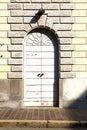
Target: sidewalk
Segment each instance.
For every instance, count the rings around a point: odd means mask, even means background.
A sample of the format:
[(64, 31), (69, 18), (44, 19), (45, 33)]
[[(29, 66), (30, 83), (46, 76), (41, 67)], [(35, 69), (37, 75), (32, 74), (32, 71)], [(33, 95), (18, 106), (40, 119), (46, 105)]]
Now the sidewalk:
[(0, 111), (0, 127), (10, 126), (11, 127), (22, 127), (37, 128), (35, 127), (42, 128), (50, 128), (67, 127), (87, 127), (87, 108), (86, 110), (74, 109), (63, 109), (50, 107), (46, 108), (42, 107), (41, 108), (37, 108), (31, 107), (32, 108), (24, 109), (15, 109), (1, 108)]

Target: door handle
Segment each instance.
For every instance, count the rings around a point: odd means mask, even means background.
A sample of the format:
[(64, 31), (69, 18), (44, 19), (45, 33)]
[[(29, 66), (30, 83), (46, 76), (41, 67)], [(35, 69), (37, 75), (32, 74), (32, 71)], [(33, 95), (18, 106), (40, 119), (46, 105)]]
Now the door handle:
[(44, 74), (43, 72), (40, 76), (40, 77), (44, 76)]
[(37, 77), (41, 77), (44, 76), (44, 73), (40, 74), (41, 73), (37, 74)]
[(38, 76), (36, 77), (40, 77), (40, 73), (36, 75)]

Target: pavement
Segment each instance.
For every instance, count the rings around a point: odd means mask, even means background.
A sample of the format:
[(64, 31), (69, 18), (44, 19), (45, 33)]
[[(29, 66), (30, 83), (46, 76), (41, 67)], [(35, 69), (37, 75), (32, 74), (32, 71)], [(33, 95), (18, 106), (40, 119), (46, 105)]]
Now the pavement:
[(65, 128), (82, 127), (87, 128), (87, 109), (67, 109), (52, 107), (35, 107), (37, 108), (33, 107), (29, 107), (31, 108), (23, 109), (16, 109), (4, 108), (0, 108), (0, 127), (19, 127), (24, 128), (22, 127), (31, 128)]

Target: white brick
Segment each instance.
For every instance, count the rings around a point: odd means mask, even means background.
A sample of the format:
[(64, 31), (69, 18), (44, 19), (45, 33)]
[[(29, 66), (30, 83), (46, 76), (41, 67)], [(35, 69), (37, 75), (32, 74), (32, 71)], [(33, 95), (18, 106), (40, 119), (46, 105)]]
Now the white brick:
[(72, 55), (70, 51), (65, 52), (67, 51), (61, 51), (60, 54), (61, 57), (71, 57)]
[(12, 66), (12, 71), (13, 71), (16, 72), (14, 71), (18, 72), (22, 71), (23, 67), (21, 66)]
[(71, 31), (58, 31), (57, 34), (58, 34), (60, 38), (67, 38), (65, 37), (69, 38), (74, 36), (74, 33)]
[(9, 3), (8, 5), (8, 9), (13, 10), (19, 10), (23, 9), (23, 5), (18, 3)]
[(6, 24), (7, 22), (7, 17), (0, 17), (0, 24), (3, 23), (1, 24)]
[(71, 44), (71, 38), (60, 38), (60, 43), (63, 44)]
[(60, 78), (74, 78), (75, 77), (75, 73), (73, 72), (61, 72), (60, 74)]
[(7, 45), (1, 44), (0, 45), (0, 50), (1, 52), (6, 51), (7, 51)]
[(11, 29), (12, 31), (16, 31), (21, 30), (22, 31), (31, 29), (29, 28), (31, 27), (27, 24), (11, 24)]
[(0, 79), (7, 79), (7, 72), (0, 72)]
[(23, 60), (21, 59), (8, 59), (8, 64), (17, 65), (15, 64), (20, 65), (23, 63)]
[(54, 23), (53, 28), (55, 31), (62, 30), (71, 30), (71, 24), (55, 24)]
[(0, 24), (0, 30), (10, 30), (10, 25), (8, 24)]
[(17, 78), (16, 79), (20, 78), (18, 79), (22, 78), (22, 73), (20, 72), (9, 72), (7, 77), (11, 79), (11, 78), (15, 78), (13, 79)]
[(4, 10), (0, 10), (0, 16), (10, 16), (10, 11)]
[(7, 65), (7, 59), (0, 59), (0, 65)]
[(9, 0), (0, 0), (1, 3), (9, 3), (11, 1)]
[(8, 37), (13, 37), (11, 38), (16, 37), (17, 37), (20, 38), (18, 37), (23, 38), (26, 34), (26, 32), (24, 31), (9, 31), (8, 33)]
[(56, 10), (57, 9), (58, 11), (59, 8), (59, 4), (54, 3), (56, 4), (49, 4), (45, 3), (47, 4), (43, 4), (43, 8), (49, 10)]
[(22, 51), (23, 50), (23, 46), (21, 45), (8, 45), (8, 51)]
[(74, 62), (75, 62), (73, 58), (64, 58), (60, 59), (60, 64), (66, 64), (71, 65), (69, 64), (74, 64)]
[(60, 71), (65, 71), (63, 72), (71, 71), (71, 65), (61, 65), (60, 67)]
[(86, 30), (86, 24), (73, 24), (72, 26), (72, 30)]
[(8, 38), (0, 38), (0, 43), (5, 45), (10, 44), (11, 44), (10, 41), (10, 39)]
[(87, 64), (87, 58), (75, 58), (75, 64), (84, 65), (82, 64)]
[(37, 3), (39, 4), (35, 3), (35, 4), (32, 3), (27, 3), (29, 4), (24, 4), (24, 9), (33, 10), (39, 10), (41, 8), (41, 4)]
[(76, 78), (87, 78), (87, 72), (76, 72)]
[(74, 5), (71, 3), (66, 3), (64, 4), (65, 3), (61, 4), (61, 9), (71, 9), (69, 10), (74, 9)]
[(0, 11), (2, 9), (3, 10), (7, 9), (7, 4), (5, 3), (0, 3)]
[(15, 23), (23, 23), (23, 18), (21, 17), (8, 17), (8, 23), (12, 23), (10, 24)]
[(86, 55), (86, 52), (84, 51), (76, 51), (72, 52), (72, 57), (81, 57), (79, 58), (84, 57), (85, 59)]
[(0, 53), (0, 58), (10, 58), (10, 53), (6, 51), (7, 52), (3, 51), (1, 52)]
[(85, 72), (86, 67), (84, 66), (86, 65), (72, 65), (72, 71), (77, 72), (82, 72), (80, 71)]
[(60, 18), (61, 22), (62, 23), (74, 23), (74, 18), (72, 17), (62, 17)]
[(18, 58), (23, 57), (23, 53), (21, 52), (12, 52), (12, 57)]

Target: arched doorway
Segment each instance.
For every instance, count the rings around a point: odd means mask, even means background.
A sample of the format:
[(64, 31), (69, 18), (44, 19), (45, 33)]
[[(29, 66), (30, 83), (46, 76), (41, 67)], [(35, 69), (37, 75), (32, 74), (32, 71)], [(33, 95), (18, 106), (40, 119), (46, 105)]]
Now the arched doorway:
[(30, 32), (25, 39), (24, 48), (24, 106), (58, 106), (58, 85), (58, 41), (54, 33), (44, 28), (37, 28)]

